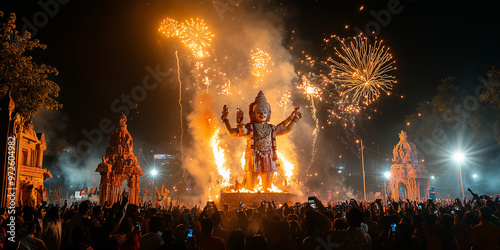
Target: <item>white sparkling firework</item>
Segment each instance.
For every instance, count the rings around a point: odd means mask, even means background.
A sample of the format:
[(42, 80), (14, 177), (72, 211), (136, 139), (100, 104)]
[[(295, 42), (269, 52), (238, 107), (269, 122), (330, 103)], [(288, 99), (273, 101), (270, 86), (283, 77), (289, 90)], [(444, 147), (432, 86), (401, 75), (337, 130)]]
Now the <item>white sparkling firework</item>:
[(383, 41), (375, 39), (373, 45), (366, 37), (358, 36), (353, 38), (350, 42), (335, 37), (340, 43), (340, 49), (335, 48), (335, 54), (339, 57), (340, 62), (330, 58), (327, 60), (332, 68), (331, 77), (337, 82), (341, 84), (343, 95), (350, 97), (353, 103), (361, 103), (366, 106), (378, 99), (381, 93), (385, 93), (389, 95), (395, 82), (395, 76), (388, 74), (395, 69), (393, 57), (389, 52), (389, 48), (383, 45)]

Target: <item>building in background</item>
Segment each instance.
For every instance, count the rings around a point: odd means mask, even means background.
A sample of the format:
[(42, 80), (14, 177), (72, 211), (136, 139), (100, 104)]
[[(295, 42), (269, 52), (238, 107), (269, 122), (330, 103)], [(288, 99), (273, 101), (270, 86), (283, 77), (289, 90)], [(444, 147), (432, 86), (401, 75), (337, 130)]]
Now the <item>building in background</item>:
[(0, 102), (0, 141), (2, 142), (0, 147), (2, 175), (0, 178), (1, 184), (2, 195), (0, 199), (0, 206), (9, 206), (13, 200), (16, 205), (37, 205), (47, 198), (47, 192), (43, 183), (48, 178), (52, 178), (51, 173), (46, 169), (42, 169), (43, 155), (46, 148), (45, 135), (42, 133), (36, 133), (33, 126), (31, 119), (22, 118), (19, 113), (15, 112), (15, 104), (9, 93)]

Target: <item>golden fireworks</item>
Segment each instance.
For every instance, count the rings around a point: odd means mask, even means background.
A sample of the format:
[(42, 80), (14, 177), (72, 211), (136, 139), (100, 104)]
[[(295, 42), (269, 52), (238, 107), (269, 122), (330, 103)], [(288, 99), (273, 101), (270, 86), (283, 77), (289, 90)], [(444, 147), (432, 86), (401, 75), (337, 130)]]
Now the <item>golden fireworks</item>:
[(163, 20), (158, 30), (160, 32), (167, 37), (172, 37), (179, 36), (181, 29), (181, 28), (177, 21), (173, 19), (169, 18), (167, 18)]
[(389, 48), (382, 45), (383, 41), (376, 40), (372, 45), (366, 37), (358, 36), (353, 39), (354, 41), (348, 43), (344, 40), (340, 40), (341, 44), (340, 50), (335, 47), (336, 55), (344, 62), (338, 62), (330, 58), (328, 60), (332, 65), (332, 74), (334, 81), (338, 81), (341, 85), (343, 94), (352, 96), (352, 102), (357, 103), (361, 102), (365, 105), (368, 105), (376, 100), (382, 92), (389, 94), (393, 86), (396, 82), (394, 76), (387, 74), (395, 69), (392, 55), (389, 52)]
[(207, 52), (202, 50), (206, 47), (210, 46), (211, 40), (214, 36), (208, 29), (203, 20), (196, 18), (196, 20), (192, 18), (189, 22), (188, 20), (182, 24), (182, 31), (179, 36), (183, 40), (181, 40), (184, 45), (190, 49), (191, 49), (195, 57), (201, 58), (207, 55)]
[(184, 23), (180, 24), (175, 20), (170, 18), (167, 18), (162, 21), (158, 30), (158, 31), (168, 37), (174, 37), (178, 36), (183, 44), (192, 51), (194, 56), (198, 58), (202, 58), (208, 55), (208, 52), (203, 49), (209, 46), (211, 41), (214, 36), (209, 30), (203, 20), (198, 18), (194, 19), (186, 20)]

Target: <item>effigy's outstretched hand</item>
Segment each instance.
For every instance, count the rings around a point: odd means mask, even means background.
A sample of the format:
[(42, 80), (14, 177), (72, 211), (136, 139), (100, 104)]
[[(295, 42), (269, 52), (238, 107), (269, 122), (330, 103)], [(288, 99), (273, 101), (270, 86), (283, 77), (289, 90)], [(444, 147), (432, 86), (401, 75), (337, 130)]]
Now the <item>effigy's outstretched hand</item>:
[(237, 116), (237, 123), (238, 125), (242, 125), (243, 124), (244, 112), (239, 108), (238, 107)]
[(302, 118), (302, 115), (300, 111), (299, 112), (300, 106), (298, 106), (294, 108), (294, 110), (290, 116), (290, 117), (292, 120), (293, 121), (298, 122), (298, 120)]
[(223, 122), (227, 120), (228, 114), (229, 113), (227, 105), (224, 105), (222, 113), (221, 119)]

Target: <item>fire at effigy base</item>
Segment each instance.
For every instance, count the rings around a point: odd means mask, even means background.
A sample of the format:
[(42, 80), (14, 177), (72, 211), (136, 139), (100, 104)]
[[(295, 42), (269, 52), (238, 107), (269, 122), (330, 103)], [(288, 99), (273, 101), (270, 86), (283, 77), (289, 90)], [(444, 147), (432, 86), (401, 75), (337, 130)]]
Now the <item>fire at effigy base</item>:
[(256, 208), (261, 206), (262, 201), (269, 202), (273, 202), (277, 206), (282, 205), (286, 203), (290, 206), (296, 202), (298, 198), (296, 194), (288, 193), (239, 193), (220, 193), (219, 205), (227, 205), (230, 207), (238, 207), (243, 205), (248, 208)]

